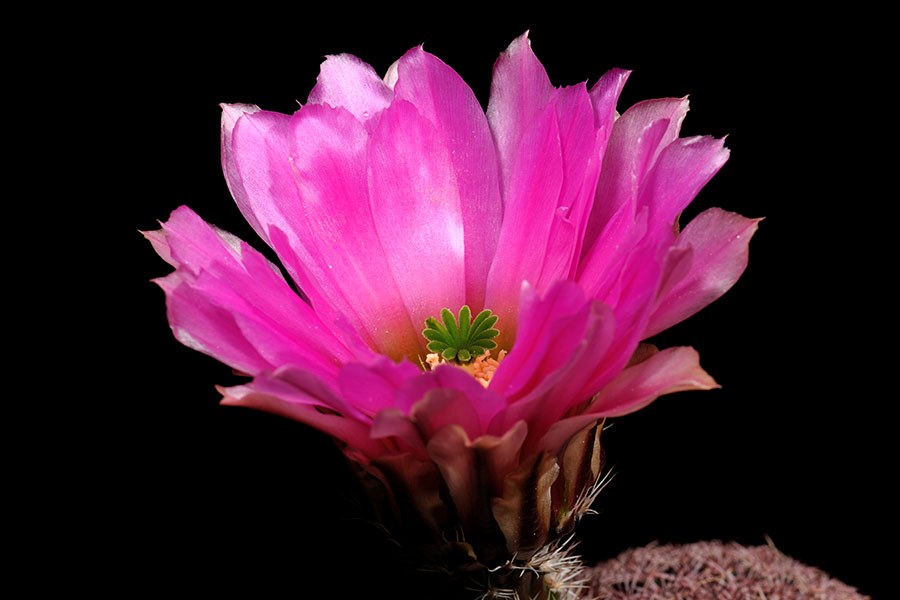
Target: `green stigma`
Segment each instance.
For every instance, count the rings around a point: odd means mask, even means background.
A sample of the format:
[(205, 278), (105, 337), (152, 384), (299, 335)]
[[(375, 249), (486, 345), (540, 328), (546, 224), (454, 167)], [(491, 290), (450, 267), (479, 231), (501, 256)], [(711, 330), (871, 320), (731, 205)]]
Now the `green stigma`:
[(495, 348), (496, 344), (493, 340), (500, 332), (496, 329), (492, 328), (499, 318), (486, 309), (482, 311), (472, 321), (469, 307), (465, 304), (459, 311), (458, 320), (449, 309), (445, 308), (440, 312), (443, 323), (432, 317), (426, 319), (426, 328), (423, 332), (423, 336), (430, 341), (426, 347), (432, 352), (440, 353), (445, 360), (454, 360), (461, 363), (465, 363), (483, 354), (489, 349)]

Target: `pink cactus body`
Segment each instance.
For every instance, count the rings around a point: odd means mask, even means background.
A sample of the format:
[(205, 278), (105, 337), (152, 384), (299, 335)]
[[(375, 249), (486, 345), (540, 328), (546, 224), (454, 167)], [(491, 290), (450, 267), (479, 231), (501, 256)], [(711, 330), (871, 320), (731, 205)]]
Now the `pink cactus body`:
[[(291, 116), (246, 105), (223, 106), (222, 165), (230, 189), (243, 215), (275, 253), (305, 298), (298, 297), (277, 268), (246, 243), (210, 225), (184, 206), (146, 238), (176, 271), (157, 281), (166, 293), (169, 320), (176, 339), (252, 377), (246, 384), (221, 390), (224, 404), (254, 407), (301, 421), (334, 436), (351, 460), (382, 482), (396, 511), (436, 534), (454, 529), (481, 560), (498, 561), (510, 555), (526, 556), (568, 527), (600, 472), (599, 421), (639, 409), (664, 393), (716, 387), (690, 346), (657, 350), (641, 341), (693, 314), (725, 292), (742, 274), (757, 221), (712, 207), (679, 231), (678, 216), (729, 157), (721, 139), (678, 136), (688, 106), (687, 99), (644, 100), (618, 116), (615, 103), (630, 72), (611, 69), (589, 90), (584, 83), (555, 89), (523, 34), (496, 61), (486, 114), (465, 82), (448, 66), (418, 46), (401, 57), (382, 79), (365, 63), (350, 55), (328, 56), (306, 104)], [(427, 318), (465, 306), (497, 315), (497, 349), (464, 366), (430, 355), (422, 331)]]

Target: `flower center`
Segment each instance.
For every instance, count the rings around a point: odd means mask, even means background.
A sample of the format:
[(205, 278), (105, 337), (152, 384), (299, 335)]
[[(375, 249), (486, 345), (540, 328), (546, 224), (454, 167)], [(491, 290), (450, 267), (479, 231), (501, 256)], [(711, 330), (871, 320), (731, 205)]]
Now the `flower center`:
[(501, 332), (493, 327), (499, 318), (486, 309), (472, 319), (469, 307), (465, 305), (459, 310), (458, 318), (446, 307), (441, 312), (441, 321), (432, 317), (426, 319), (426, 327), (422, 334), (429, 342), (426, 348), (432, 352), (426, 358), (426, 364), (433, 369), (439, 364), (450, 363), (466, 370), (486, 386), (506, 352), (501, 350), (496, 360), (491, 357), (490, 350), (497, 347), (494, 339)]
[(486, 350), (484, 354), (477, 357), (469, 363), (461, 365), (443, 360), (440, 354), (436, 353), (431, 353), (427, 355), (425, 362), (431, 370), (441, 364), (452, 364), (464, 370), (469, 373), (481, 384), (486, 388), (489, 384), (500, 363), (507, 354), (507, 350), (500, 350), (497, 359), (491, 358), (491, 350)]
[(428, 340), (427, 349), (440, 355), (445, 361), (454, 361), (459, 364), (467, 363), (490, 349), (495, 348), (496, 344), (493, 340), (500, 332), (496, 329), (492, 328), (499, 318), (486, 309), (482, 311), (472, 321), (469, 307), (465, 304), (459, 311), (458, 320), (449, 309), (445, 308), (440, 312), (443, 323), (432, 317), (426, 319), (426, 328), (422, 334)]

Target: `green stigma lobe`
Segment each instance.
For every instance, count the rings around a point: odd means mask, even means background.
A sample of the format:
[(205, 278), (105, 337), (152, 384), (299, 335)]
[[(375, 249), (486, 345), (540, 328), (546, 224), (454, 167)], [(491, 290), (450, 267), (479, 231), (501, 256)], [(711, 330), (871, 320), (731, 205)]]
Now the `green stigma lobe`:
[(489, 349), (495, 348), (496, 344), (493, 340), (500, 332), (493, 327), (499, 318), (487, 309), (483, 310), (472, 321), (470, 308), (465, 304), (459, 311), (458, 317), (445, 307), (441, 312), (441, 320), (431, 317), (425, 320), (426, 328), (422, 334), (429, 342), (427, 346), (429, 351), (439, 353), (446, 360), (454, 360), (461, 363), (467, 362), (483, 354)]

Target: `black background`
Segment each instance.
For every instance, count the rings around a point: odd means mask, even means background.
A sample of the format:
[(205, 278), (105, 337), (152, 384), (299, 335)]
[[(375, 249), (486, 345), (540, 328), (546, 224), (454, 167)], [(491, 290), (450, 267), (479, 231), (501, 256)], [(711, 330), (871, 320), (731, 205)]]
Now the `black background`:
[(540, 14), (489, 21), (436, 13), (427, 19), (334, 5), (331, 16), (245, 9), (201, 19), (146, 14), (148, 28), (120, 30), (94, 59), (114, 106), (115, 143), (109, 153), (114, 226), (107, 229), (115, 248), (115, 300), (108, 307), (107, 378), (84, 438), (99, 492), (89, 503), (108, 550), (108, 569), (133, 589), (248, 592), (247, 597), (280, 597), (283, 590), (297, 589), (300, 597), (357, 597), (384, 592), (407, 594), (394, 554), (362, 519), (342, 457), (326, 437), (300, 424), (259, 412), (219, 406), (214, 385), (238, 383), (228, 368), (177, 343), (167, 327), (163, 292), (148, 281), (170, 271), (140, 236), (182, 203), (262, 250), (262, 242), (241, 218), (224, 184), (219, 161), (219, 103), (243, 102), (292, 113), (312, 88), (324, 54), (354, 53), (383, 73), (396, 58), (418, 43), (456, 69), (486, 106), (492, 63), (513, 38), (530, 28), (533, 48), (555, 86), (595, 80), (612, 66), (634, 70), (618, 104), (620, 111), (641, 99), (690, 94), (692, 104), (681, 135), (727, 135), (731, 159), (686, 212), (682, 223), (710, 205), (765, 219), (752, 243), (749, 268), (736, 286), (712, 306), (654, 339), (659, 346), (692, 345), (723, 389), (666, 396), (639, 413), (616, 419), (604, 438), (615, 477), (580, 528), (582, 554), (594, 562), (639, 544), (720, 539), (760, 546), (768, 536), (781, 551), (874, 595), (882, 579), (880, 551), (873, 545), (895, 521), (883, 519), (884, 488), (897, 471), (888, 456), (876, 450), (876, 407), (895, 398), (883, 387), (885, 345), (860, 336), (882, 322), (881, 298), (865, 267), (887, 258), (872, 246), (860, 188), (849, 185), (852, 158), (861, 150), (844, 141), (858, 110), (851, 83), (859, 77), (845, 61), (846, 34), (799, 20), (755, 18), (710, 24), (678, 15), (625, 15), (604, 9), (557, 23)]

